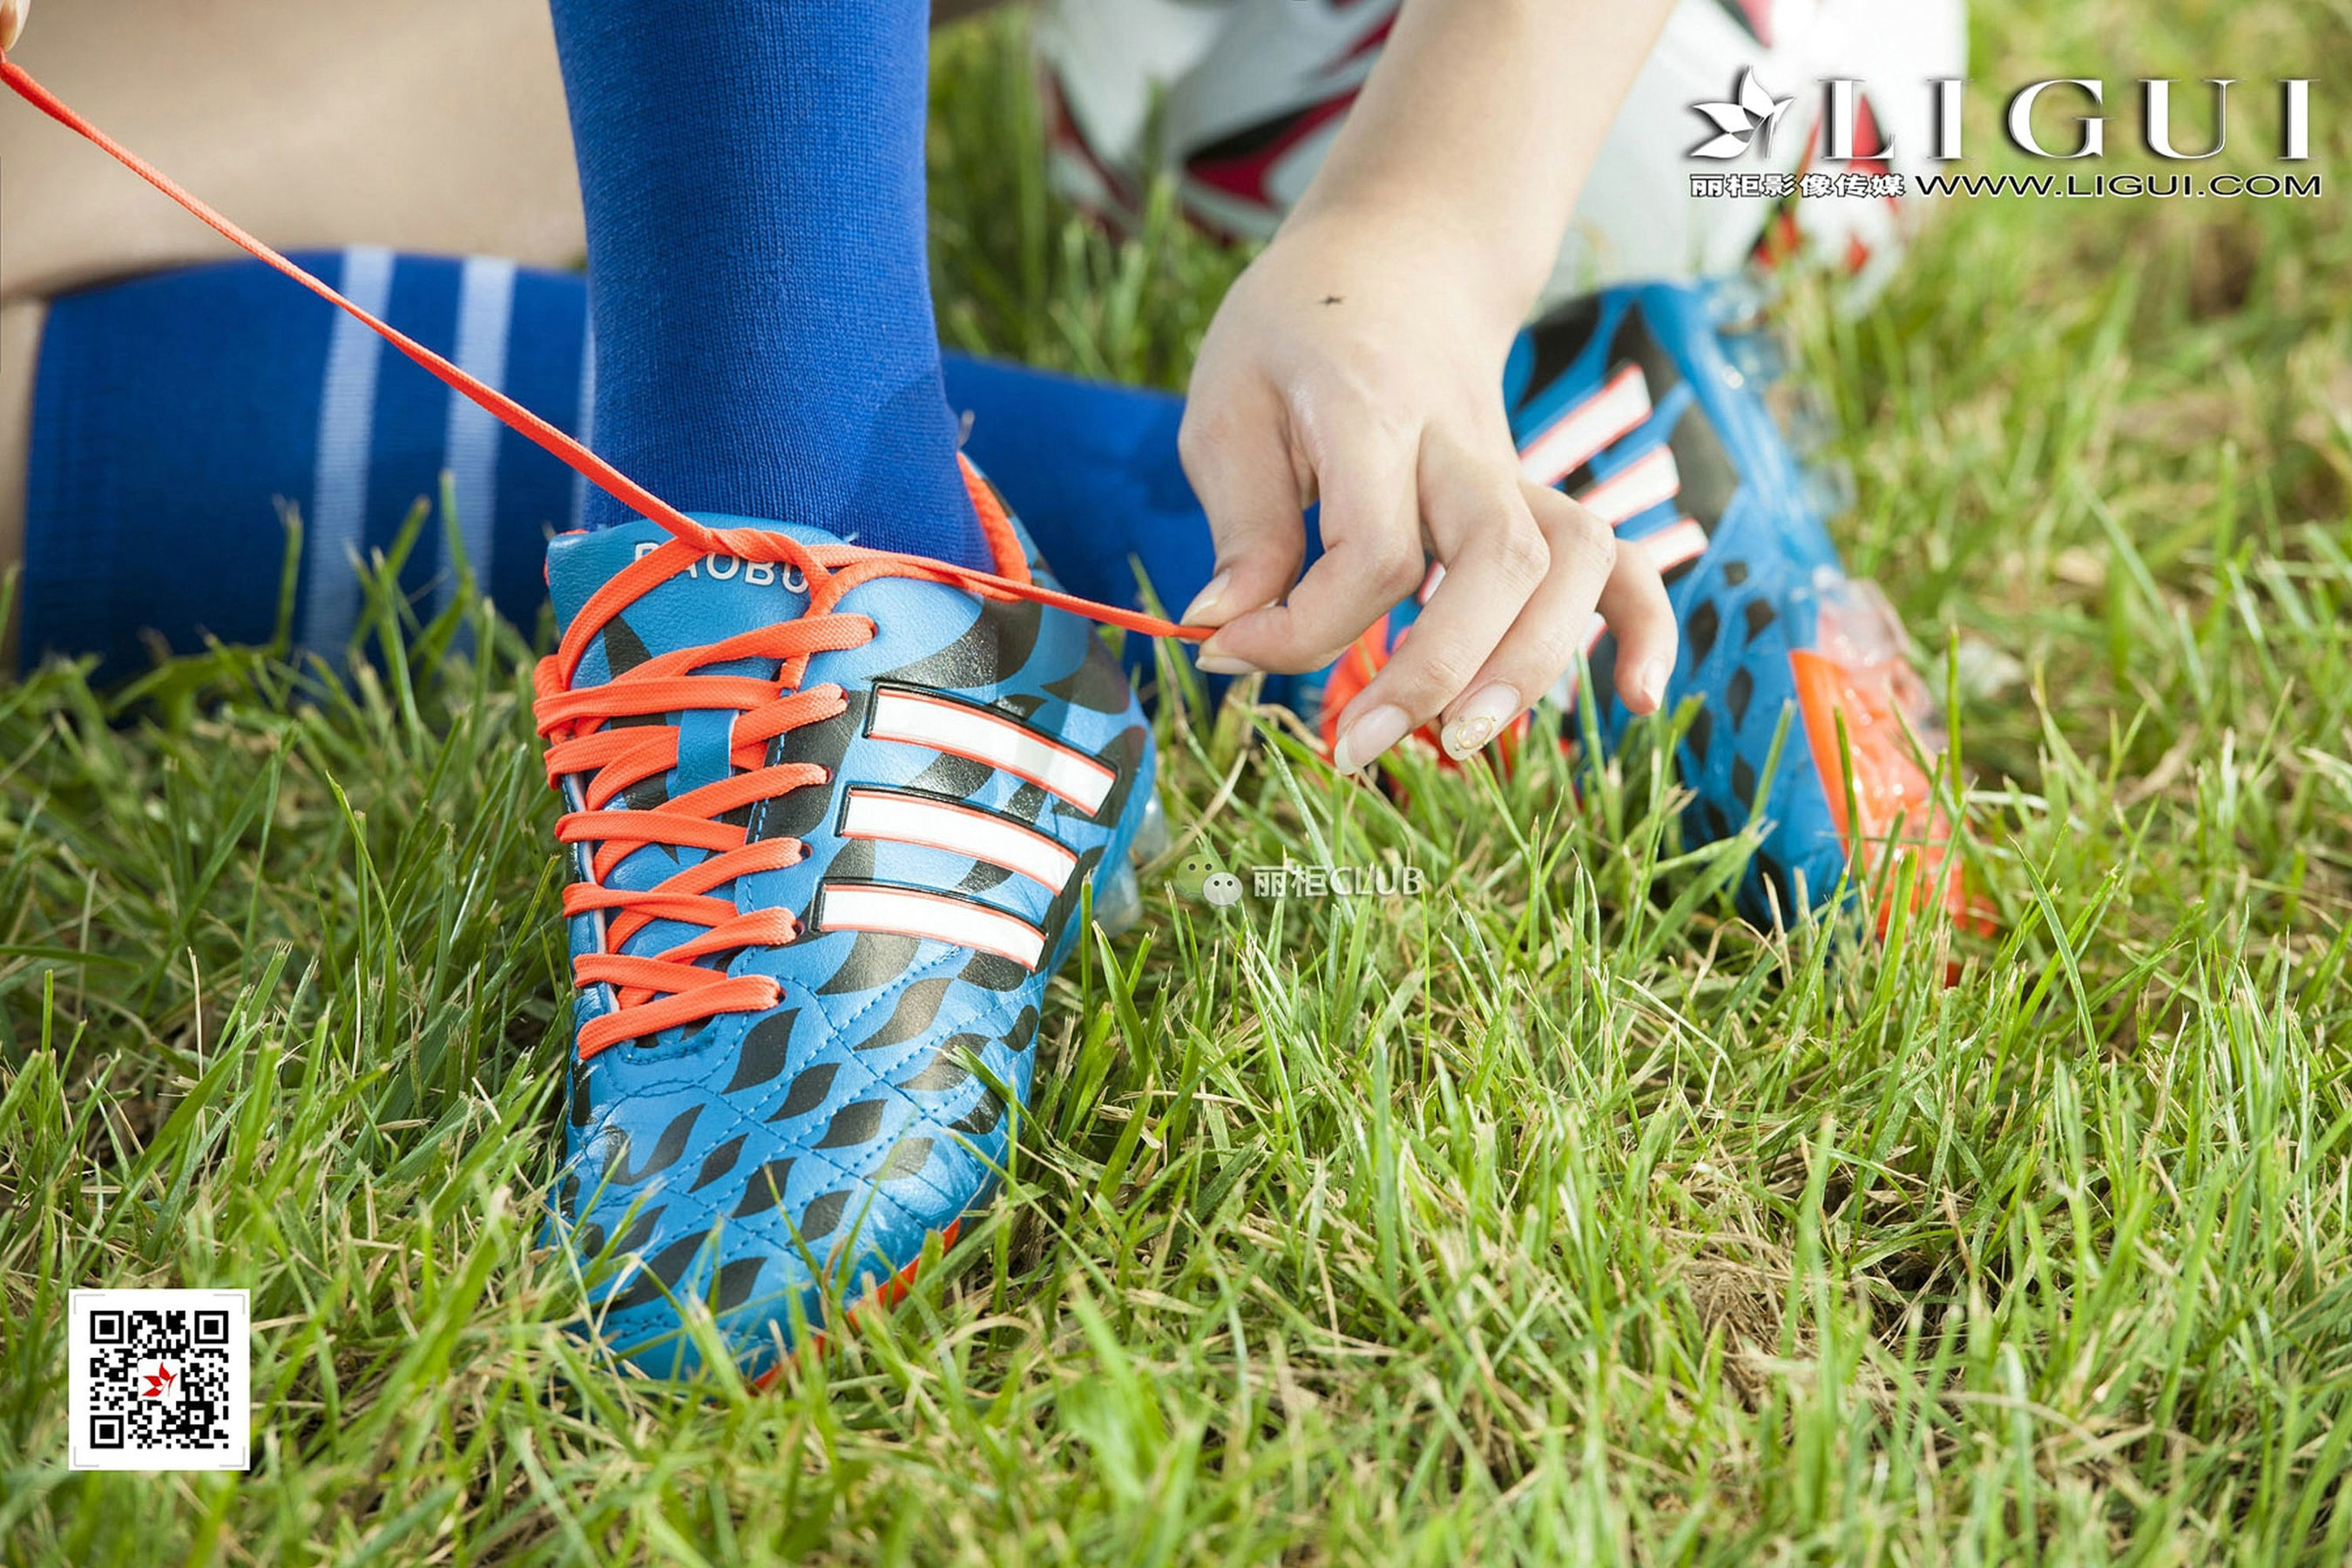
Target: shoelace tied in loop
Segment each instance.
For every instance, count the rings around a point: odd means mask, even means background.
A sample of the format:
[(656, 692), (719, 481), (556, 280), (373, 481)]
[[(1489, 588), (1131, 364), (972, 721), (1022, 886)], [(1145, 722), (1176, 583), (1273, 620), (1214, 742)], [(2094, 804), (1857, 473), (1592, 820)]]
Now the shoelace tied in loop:
[[(808, 546), (764, 530), (713, 529), (686, 516), (556, 426), (360, 307), (207, 205), (79, 114), (0, 52), (0, 80), (30, 104), (91, 142), (239, 248), (364, 324), (427, 372), (674, 537), (623, 571), (592, 596), (535, 676), (535, 712), (551, 785), (584, 775), (583, 807), (562, 817), (557, 835), (565, 843), (593, 843), (590, 879), (566, 889), (565, 913), (604, 916), (604, 950), (575, 960), (575, 984), (611, 986), (617, 1008), (581, 1027), (577, 1047), (583, 1059), (620, 1041), (730, 1013), (764, 1010), (778, 1001), (778, 983), (765, 976), (732, 976), (695, 960), (793, 940), (799, 923), (785, 910), (743, 910), (712, 890), (738, 877), (789, 867), (807, 851), (787, 837), (749, 844), (745, 830), (719, 819), (746, 805), (824, 780), (821, 768), (765, 763), (768, 742), (793, 728), (839, 714), (847, 704), (839, 686), (799, 689), (811, 655), (860, 646), (876, 633), (871, 620), (833, 608), (856, 584), (886, 574), (940, 583), (992, 598), (1021, 598), (1150, 636), (1205, 639), (1212, 628), (1191, 627), (1048, 588), (1028, 578), (1009, 521), (989, 489), (966, 464), (965, 482), (996, 558), (1019, 574), (1006, 576), (918, 556), (845, 546)], [(707, 554), (793, 566), (808, 580), (810, 602), (797, 618), (649, 659), (599, 687), (574, 691), (572, 682), (593, 640), (617, 614)], [(609, 808), (618, 792), (677, 764), (677, 728), (613, 723), (687, 710), (735, 709), (730, 776), (646, 810)], [(605, 888), (601, 880), (633, 850), (651, 844), (703, 849), (709, 857), (645, 892)], [(627, 955), (615, 950), (655, 919), (702, 926), (705, 933), (656, 955)], [(776, 679), (694, 673), (709, 665), (751, 658), (778, 660)]]

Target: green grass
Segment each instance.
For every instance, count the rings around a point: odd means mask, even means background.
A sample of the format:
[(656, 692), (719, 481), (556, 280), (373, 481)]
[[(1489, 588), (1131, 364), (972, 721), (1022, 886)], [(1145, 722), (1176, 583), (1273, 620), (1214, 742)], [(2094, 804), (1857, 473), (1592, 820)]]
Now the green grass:
[[(1298, 858), (1423, 868), (1427, 897), (1292, 904), (1222, 921), (1160, 892), (1137, 935), (1091, 946), (1056, 984), (1013, 1196), (913, 1293), (770, 1394), (619, 1379), (558, 1330), (577, 1297), (564, 1265), (532, 1246), (560, 1137), (563, 969), (522, 637), (481, 616), (417, 626), (379, 593), (376, 664), (310, 704), (282, 659), (225, 649), (109, 698), (63, 667), (0, 689), (0, 1550), (6, 1563), (957, 1562), (2340, 1563), (2352, 1553), (2352, 230), (2338, 191), (2321, 202), (1956, 202), (1886, 299), (1853, 317), (1801, 290), (1788, 315), (1861, 495), (1839, 531), (1852, 564), (1884, 583), (1950, 679), (1974, 866), (2000, 918), (1984, 939), (1899, 921), (1884, 948), (1742, 925), (1720, 898), (1747, 846), (1684, 850), (1652, 732), (1577, 796), (1563, 765), (1453, 775), (1408, 758), (1402, 811), (1236, 713), (1162, 720), (1168, 805), (1234, 866)], [(1235, 258), (1159, 218), (1134, 246), (1093, 237), (1045, 197), (1012, 35), (997, 23), (945, 46), (935, 141), (945, 333), (1058, 365), (1175, 383)], [(92, 1284), (248, 1286), (254, 1293), (257, 1453), (249, 1475), (74, 1476), (64, 1469), (64, 1292)], [(2342, 11), (2273, 1), (2033, 8), (1990, 0), (1975, 23), (1982, 125), (2001, 85), (2045, 74), (2317, 76), (2325, 151), (2348, 145), (2326, 86), (2352, 63)]]

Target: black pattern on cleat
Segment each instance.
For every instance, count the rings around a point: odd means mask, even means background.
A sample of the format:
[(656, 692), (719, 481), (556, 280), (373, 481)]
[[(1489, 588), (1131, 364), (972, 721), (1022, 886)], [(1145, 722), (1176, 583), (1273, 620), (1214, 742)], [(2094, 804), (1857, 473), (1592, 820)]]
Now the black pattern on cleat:
[(1026, 980), (1029, 972), (1015, 961), (991, 953), (975, 952), (960, 974), (959, 978), (987, 990), (1001, 992), (1015, 989)]
[(586, 1126), (593, 1118), (593, 1100), (590, 1090), (589, 1068), (575, 1064), (572, 1069), (568, 1114), (572, 1126)]
[(1527, 384), (1531, 390), (1550, 386), (1577, 362), (1599, 327), (1602, 300), (1598, 292), (1580, 296), (1543, 320), (1532, 331), (1533, 363)]
[(1009, 798), (1002, 810), (1002, 815), (1018, 819), (1034, 826), (1045, 807), (1048, 797), (1043, 787), (1032, 783), (1024, 783)]
[[(824, 868), (827, 879), (863, 880), (873, 879), (877, 850), (875, 840), (859, 838), (842, 841)], [(803, 932), (803, 940), (814, 940), (822, 934), (813, 928)]]
[(664, 1205), (651, 1205), (642, 1211), (625, 1226), (613, 1244), (614, 1253), (621, 1255), (640, 1251), (655, 1234), (660, 1217), (664, 1211)]
[(815, 1241), (830, 1235), (838, 1226), (852, 1194), (845, 1190), (821, 1194), (810, 1202), (797, 1228), (803, 1241)]
[(971, 1113), (950, 1124), (952, 1130), (974, 1137), (983, 1136), (992, 1131), (1002, 1119), (1005, 1102), (992, 1089), (983, 1090), (982, 1097)]
[[(1607, 715), (1620, 706), (1614, 695), (1614, 670), (1618, 646), (1613, 636), (1602, 636), (1588, 659), (1591, 680), (1591, 690), (1596, 695), (1605, 723)], [(1572, 710), (1567, 717), (1567, 733), (1573, 733), (1580, 721)], [(1696, 565), (1696, 561), (1684, 563), (1678, 570), (1686, 570)]]
[(772, 1122), (806, 1114), (824, 1104), (840, 1064), (825, 1061), (804, 1069), (793, 1079), (784, 1102), (766, 1119)]
[(993, 775), (993, 771), (987, 763), (944, 752), (929, 764), (906, 786), (910, 789), (927, 791), (955, 799), (967, 799), (978, 794)]
[(825, 1149), (853, 1146), (872, 1141), (879, 1132), (887, 1106), (886, 1100), (877, 1099), (854, 1102), (842, 1108), (835, 1113), (823, 1138), (814, 1147)]
[(622, 616), (615, 616), (606, 625), (601, 636), (610, 677), (616, 677), (646, 662), (651, 656), (646, 645)]
[[(823, 768), (828, 779), (837, 775), (845, 751), (863, 727), (868, 695), (862, 689), (844, 691), (847, 708), (834, 718), (789, 729), (770, 746), (770, 761), (777, 764), (803, 764)], [(756, 840), (787, 837), (806, 838), (817, 831), (831, 806), (832, 791), (822, 788), (800, 788), (761, 802), (749, 827), (750, 838)]]
[(914, 983), (905, 989), (891, 1016), (882, 1026), (854, 1048), (859, 1051), (872, 1050), (903, 1043), (926, 1032), (931, 1026), (953, 982), (953, 976), (939, 976)]
[(1049, 903), (1039, 926), (1046, 935), (1049, 945), (1056, 941), (1078, 910), (1084, 890), (1092, 884), (1095, 870), (1103, 858), (1102, 847), (1097, 846), (1083, 851), (1072, 875)]
[[(646, 662), (651, 656), (643, 640), (625, 620), (616, 616), (601, 635), (611, 676), (616, 677)], [(615, 798), (615, 805), (625, 809), (646, 810), (659, 806), (669, 799), (665, 774), (658, 773), (626, 786)], [(615, 729), (656, 725), (661, 722), (659, 715), (628, 715), (610, 721), (610, 727)], [(664, 850), (675, 860), (675, 849), (665, 846)]]
[(625, 787), (618, 795), (616, 804), (623, 808), (635, 810), (651, 810), (667, 803), (669, 797), (665, 776), (657, 773)]
[(1711, 714), (1707, 708), (1700, 706), (1686, 732), (1685, 739), (1695, 759), (1703, 766), (1706, 760), (1711, 737)]
[(632, 1187), (672, 1164), (683, 1154), (703, 1106), (697, 1104), (677, 1114), (665, 1128), (647, 1161), (633, 1172), (626, 1167), (631, 1143), (626, 1131), (615, 1129), (611, 1136), (603, 1180), (607, 1186)]
[(1150, 743), (1148, 731), (1139, 725), (1124, 731), (1096, 755), (1097, 761), (1113, 769), (1114, 780), (1104, 798), (1091, 814), (1076, 814), (1097, 823), (1118, 822), (1125, 813), (1127, 801), (1139, 773), (1140, 763)]
[(781, 1203), (789, 1173), (794, 1163), (792, 1156), (781, 1156), (767, 1161), (752, 1173), (730, 1217), (740, 1218), (767, 1211)]
[(975, 861), (971, 868), (956, 885), (957, 890), (968, 893), (976, 893), (990, 890), (1009, 879), (1014, 873), (1008, 869), (984, 861)]
[(910, 1091), (937, 1092), (956, 1088), (972, 1075), (961, 1059), (964, 1049), (979, 1050), (985, 1043), (978, 1035), (960, 1034), (944, 1042), (940, 1049), (915, 1074), (898, 1082), (898, 1087)]
[(934, 1141), (922, 1137), (910, 1137), (900, 1140), (892, 1149), (873, 1179), (877, 1183), (907, 1178), (919, 1173), (929, 1161)]
[(1706, 658), (1713, 647), (1719, 626), (1719, 616), (1713, 600), (1704, 600), (1691, 610), (1685, 623), (1685, 637), (1690, 650), (1690, 663), (1694, 670)]
[(1005, 1036), (1007, 1047), (1016, 1054), (1027, 1049), (1034, 1044), (1040, 1020), (1039, 1010), (1034, 1006), (1025, 1006)]
[(920, 948), (919, 938), (877, 932), (857, 931), (850, 952), (835, 973), (817, 991), (820, 995), (852, 994), (882, 987), (904, 973)]
[(1654, 406), (1684, 380), (1675, 358), (1656, 340), (1640, 309), (1629, 308), (1623, 311), (1607, 355), (1607, 363), (1612, 374), (1628, 361), (1639, 366)]
[(1045, 691), (1076, 707), (1106, 713), (1123, 712), (1132, 691), (1123, 668), (1098, 641), (1095, 641), (1076, 670), (1045, 687)]
[(645, 1260), (626, 1289), (610, 1301), (612, 1310), (625, 1311), (650, 1303), (667, 1294), (674, 1293), (680, 1278), (701, 1251), (709, 1233), (705, 1229), (679, 1238)]
[(1041, 626), (1043, 606), (1027, 600), (981, 600), (976, 620), (956, 641), (932, 654), (876, 678), (919, 686), (952, 689), (985, 688), (999, 683), (1006, 671), (1018, 670), (1029, 661)]
[(998, 696), (990, 705), (1025, 722), (1044, 705), (1045, 699), (1035, 694), (1021, 692), (1007, 692)]
[(715, 1283), (712, 1304), (714, 1311), (724, 1312), (749, 1300), (767, 1259), (761, 1256), (737, 1259), (721, 1267)]
[(1668, 440), (1681, 483), (1676, 504), (1711, 536), (1740, 483), (1739, 475), (1711, 419), (1698, 402), (1693, 401), (1676, 422)]
[(1730, 784), (1734, 795), (1742, 801), (1750, 802), (1754, 800), (1757, 781), (1754, 770), (1744, 757), (1735, 757), (1730, 771)]
[(1751, 672), (1744, 666), (1734, 671), (1727, 683), (1726, 695), (1727, 707), (1735, 728), (1743, 725), (1753, 691), (1754, 682)]
[(1727, 559), (1722, 563), (1721, 571), (1724, 582), (1728, 585), (1737, 586), (1744, 584), (1748, 576), (1748, 566), (1745, 561), (1737, 559)]
[(771, 1081), (782, 1070), (788, 1059), (790, 1043), (797, 1016), (797, 1008), (761, 1018), (748, 1030), (739, 1048), (736, 1068), (723, 1093), (732, 1094)]
[(747, 1135), (740, 1134), (715, 1147), (706, 1157), (688, 1192), (698, 1191), (730, 1173), (739, 1161)]
[(1751, 644), (1758, 636), (1776, 619), (1776, 613), (1771, 604), (1765, 598), (1758, 597), (1748, 601), (1744, 612), (1747, 637)]

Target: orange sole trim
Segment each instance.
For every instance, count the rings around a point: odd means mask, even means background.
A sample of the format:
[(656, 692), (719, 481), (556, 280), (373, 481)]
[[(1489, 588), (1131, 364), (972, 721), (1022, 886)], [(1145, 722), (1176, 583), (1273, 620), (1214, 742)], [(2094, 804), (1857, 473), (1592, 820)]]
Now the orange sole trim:
[[(1913, 903), (1916, 909), (1941, 908), (1950, 917), (1987, 931), (1990, 923), (1973, 909), (1964, 886), (1959, 858), (1952, 852), (1950, 822), (1907, 741), (1902, 715), (1906, 705), (1886, 665), (1849, 666), (1811, 650), (1793, 650), (1789, 659), (1808, 740), (1833, 822), (1862, 879), (1881, 898), (1877, 924), (1883, 936), (1892, 910), (1883, 900), (1906, 860), (1917, 866)], [(1852, 761), (1851, 780), (1841, 763), (1843, 757)]]
[[(910, 1289), (921, 1264), (918, 1258), (876, 1286), (868, 1294), (843, 1310), (844, 1327), (855, 1321), (857, 1314), (870, 1307), (886, 1311), (903, 1300)], [(791, 1361), (823, 1354), (830, 1339), (827, 1331), (817, 1330), (777, 1364), (752, 1380), (751, 1387), (763, 1393), (773, 1387)], [(962, 1221), (961, 1216), (935, 1234), (940, 1237), (943, 1252), (953, 1246), (960, 1237)]]

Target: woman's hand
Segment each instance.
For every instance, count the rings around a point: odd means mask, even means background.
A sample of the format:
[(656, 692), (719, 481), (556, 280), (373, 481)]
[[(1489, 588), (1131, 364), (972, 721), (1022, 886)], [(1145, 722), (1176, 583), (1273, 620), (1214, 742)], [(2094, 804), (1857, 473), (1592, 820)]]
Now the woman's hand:
[[(1423, 582), (1428, 557), (1445, 567), (1444, 578), (1401, 647), (1341, 716), (1334, 761), (1343, 772), (1360, 768), (1436, 716), (1446, 751), (1458, 758), (1472, 754), (1529, 707), (1575, 661), (1597, 605), (1619, 637), (1616, 689), (1636, 713), (1656, 709), (1675, 658), (1676, 628), (1658, 574), (1637, 552), (1618, 552), (1611, 528), (1563, 493), (1523, 480), (1501, 396), (1503, 368), (1525, 301), (1491, 284), (1474, 244), (1373, 217), (1326, 216), (1288, 226), (1232, 288), (1197, 357), (1181, 439), (1183, 460), (1216, 537), (1218, 571), (1183, 618), (1221, 628), (1202, 648), (1200, 665), (1214, 673), (1320, 668)], [(1319, 500), (1323, 555), (1302, 580), (1303, 508)]]
[[(1421, 583), (1431, 556), (1446, 571), (1407, 639), (1339, 718), (1335, 763), (1353, 772), (1434, 717), (1449, 753), (1466, 757), (1532, 704), (1575, 659), (1597, 605), (1619, 639), (1617, 691), (1637, 713), (1656, 708), (1675, 659), (1676, 630), (1658, 574), (1578, 502), (1521, 479), (1501, 394), (1503, 366), (1518, 326), (1549, 275), (1581, 181), (1672, 1), (1572, 5), (1559, 0), (1404, 0), (1380, 58), (1311, 184), (1268, 247), (1234, 285), (1212, 324), (1196, 363), (1181, 439), (1183, 461), (1217, 542), (1217, 572), (1184, 618), (1220, 628), (1201, 651), (1210, 671), (1307, 670), (1326, 664)], [(1324, 555), (1302, 579), (1303, 508), (1319, 500)]]

